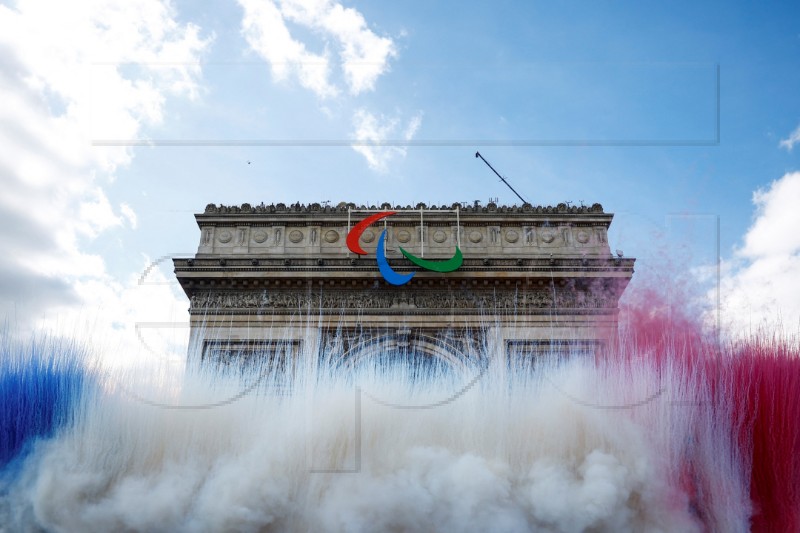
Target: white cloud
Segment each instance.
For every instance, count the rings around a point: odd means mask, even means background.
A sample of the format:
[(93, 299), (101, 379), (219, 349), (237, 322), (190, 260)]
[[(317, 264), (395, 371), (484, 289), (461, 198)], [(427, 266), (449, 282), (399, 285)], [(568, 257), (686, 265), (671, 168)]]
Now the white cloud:
[(120, 206), (120, 211), (123, 217), (127, 220), (129, 224), (132, 229), (136, 229), (138, 224), (137, 216), (133, 209), (126, 203), (122, 203)]
[(243, 33), (250, 47), (270, 64), (273, 77), (279, 82), (288, 79), (291, 73), (296, 73), (301, 85), (312, 91), (321, 98), (332, 97), (339, 93), (329, 80), (330, 74), (329, 55), (327, 51), (322, 54), (315, 54), (308, 51), (303, 43), (294, 39), (285, 24), (284, 18), (277, 6), (273, 2), (254, 0), (239, 0), (245, 12), (242, 23)]
[(780, 140), (779, 146), (785, 148), (789, 151), (793, 150), (794, 145), (800, 143), (800, 124), (790, 135), (787, 139)]
[(362, 14), (353, 8), (345, 8), (340, 4), (325, 0), (282, 0), (281, 5), (282, 11), (288, 19), (335, 38), (339, 45), (339, 53), (346, 80), (351, 93), (358, 94), (363, 91), (373, 90), (376, 81), (388, 68), (388, 60), (397, 55), (393, 41), (386, 37), (380, 37), (370, 30)]
[[(362, 14), (356, 10), (328, 0), (283, 0), (277, 3), (267, 0), (238, 0), (244, 10), (242, 26), (244, 35), (250, 47), (270, 64), (274, 78), (280, 81), (285, 80), (294, 72), (302, 86), (312, 91), (321, 99), (338, 95), (340, 91), (331, 80), (331, 58), (330, 47), (338, 48), (340, 66), (349, 92), (354, 95), (373, 90), (377, 79), (388, 70), (390, 59), (396, 56), (395, 46), (391, 38), (379, 36), (370, 30)], [(324, 50), (320, 53), (310, 53), (304, 43), (292, 37), (287, 21), (311, 30), (321, 37), (324, 42)]]
[[(242, 31), (251, 49), (268, 62), (274, 79), (279, 82), (296, 78), (300, 85), (322, 99), (340, 96), (346, 92), (353, 96), (374, 90), (378, 79), (389, 70), (389, 61), (398, 55), (393, 40), (370, 30), (364, 16), (358, 11), (330, 0), (238, 0), (244, 11)], [(373, 144), (352, 147), (364, 157), (369, 167), (378, 172), (387, 172), (390, 161), (406, 155), (406, 146), (380, 146), (384, 140), (411, 140), (421, 124), (421, 114), (414, 115), (403, 129), (398, 118), (391, 118), (357, 109), (352, 119), (355, 140)], [(309, 31), (322, 40), (323, 51), (315, 53), (308, 50), (308, 45), (294, 37), (289, 27), (290, 23)], [(344, 84), (335, 82), (333, 75), (336, 66), (341, 69)], [(336, 114), (327, 106), (322, 105), (321, 110), (326, 117), (333, 119)], [(334, 57), (332, 50), (338, 51), (338, 63)]]
[(800, 242), (800, 210), (797, 205), (800, 194), (800, 172), (792, 172), (771, 183), (768, 188), (756, 191), (753, 196), (756, 212), (755, 220), (745, 236), (743, 247), (736, 251), (733, 261), (724, 264), (721, 287), (723, 322), (734, 332), (746, 332), (762, 326), (773, 327), (779, 322), (787, 333), (795, 334), (800, 333)]
[(115, 355), (103, 358), (106, 364), (113, 365), (129, 365), (143, 361), (173, 364), (185, 362), (189, 331), (186, 311), (188, 307), (185, 297), (177, 295), (173, 288), (176, 283), (171, 273), (165, 274), (160, 265), (154, 265), (150, 258), (144, 257), (139, 269), (122, 281), (101, 277), (83, 277), (74, 283), (74, 288), (88, 312), (71, 313), (65, 321), (63, 316), (48, 316), (40, 322), (50, 330), (55, 330), (75, 338), (81, 335), (75, 325), (76, 320), (92, 321), (88, 340), (99, 347), (102, 353)]
[(120, 227), (126, 219), (134, 227), (137, 219), (128, 205), (113, 209), (105, 187), (115, 179), (114, 170), (131, 162), (132, 150), (124, 147), (92, 147), (92, 139), (130, 139), (142, 136), (144, 126), (162, 121), (168, 96), (194, 98), (198, 95), (199, 58), (210, 41), (201, 39), (198, 26), (178, 23), (168, 1), (101, 0), (69, 2), (42, 2), (22, 0), (10, 6), (0, 5), (0, 43), (5, 65), (0, 71), (0, 147), (0, 177), (4, 186), (0, 199), (0, 244), (4, 252), (0, 265), (0, 315), (15, 313), (18, 328), (28, 327), (44, 314), (59, 316), (61, 321), (99, 306), (125, 305), (125, 286), (111, 277), (101, 256), (86, 252), (85, 245), (104, 232)]
[(422, 119), (422, 114), (418, 113), (410, 119), (404, 128), (402, 128), (400, 119), (373, 114), (363, 109), (358, 109), (355, 113), (353, 119), (354, 130), (353, 135), (355, 140), (367, 143), (352, 146), (354, 150), (363, 156), (372, 170), (383, 173), (388, 170), (388, 164), (397, 157), (405, 157), (407, 150), (406, 146), (399, 145), (381, 145), (388, 140), (395, 141), (410, 141), (419, 129)]
[(75, 229), (81, 233), (91, 238), (95, 238), (101, 233), (109, 229), (122, 224), (122, 218), (114, 213), (110, 203), (107, 198), (104, 192), (99, 187), (90, 192), (91, 197), (80, 203), (78, 211), (78, 223)]

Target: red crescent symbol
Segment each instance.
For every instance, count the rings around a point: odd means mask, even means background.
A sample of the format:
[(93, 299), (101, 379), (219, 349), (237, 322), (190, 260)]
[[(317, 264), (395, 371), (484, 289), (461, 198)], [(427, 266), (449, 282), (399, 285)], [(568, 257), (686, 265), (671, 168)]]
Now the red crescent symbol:
[(368, 253), (360, 247), (359, 240), (361, 235), (366, 228), (376, 221), (397, 213), (394, 211), (387, 211), (374, 214), (362, 220), (353, 227), (348, 234), (346, 240), (347, 246), (350, 251), (359, 255), (365, 255)]

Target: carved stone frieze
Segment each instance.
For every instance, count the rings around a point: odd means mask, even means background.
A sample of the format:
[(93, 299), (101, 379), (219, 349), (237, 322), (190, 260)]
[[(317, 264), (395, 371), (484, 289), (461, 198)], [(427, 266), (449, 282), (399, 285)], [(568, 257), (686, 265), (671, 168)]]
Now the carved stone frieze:
[(556, 308), (603, 308), (616, 306), (616, 297), (601, 292), (562, 290), (543, 289), (518, 290), (508, 289), (501, 290), (449, 291), (427, 290), (423, 291), (363, 290), (344, 291), (340, 290), (322, 291), (289, 290), (207, 291), (191, 295), (191, 310), (229, 309), (300, 310), (316, 309), (385, 310), (421, 311), (433, 309), (458, 310), (497, 309), (514, 310)]

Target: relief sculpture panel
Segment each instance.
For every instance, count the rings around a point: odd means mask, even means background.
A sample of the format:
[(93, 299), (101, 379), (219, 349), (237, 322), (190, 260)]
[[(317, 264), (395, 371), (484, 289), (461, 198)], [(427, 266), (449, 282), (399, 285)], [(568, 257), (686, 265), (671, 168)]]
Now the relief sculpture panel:
[(231, 292), (221, 291), (211, 291), (194, 294), (191, 298), (191, 309), (195, 311), (213, 309), (281, 309), (286, 310), (343, 309), (420, 310), (433, 309), (458, 310), (501, 309), (508, 310), (576, 307), (587, 308), (600, 308), (617, 304), (615, 299), (601, 293), (566, 291), (554, 291), (546, 289), (519, 291), (509, 289), (501, 291), (416, 291), (400, 292), (391, 290), (381, 291), (326, 291), (256, 290)]

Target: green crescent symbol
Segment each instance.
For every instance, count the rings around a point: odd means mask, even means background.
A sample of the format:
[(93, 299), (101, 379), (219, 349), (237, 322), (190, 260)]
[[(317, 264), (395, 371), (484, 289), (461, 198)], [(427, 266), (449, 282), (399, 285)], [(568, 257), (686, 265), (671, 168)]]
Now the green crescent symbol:
[(401, 247), (400, 248), (401, 253), (410, 261), (416, 265), (425, 269), (442, 273), (451, 272), (457, 269), (462, 265), (463, 261), (462, 253), (459, 247), (457, 247), (454, 255), (449, 259), (442, 261), (431, 261), (420, 258), (408, 252)]

